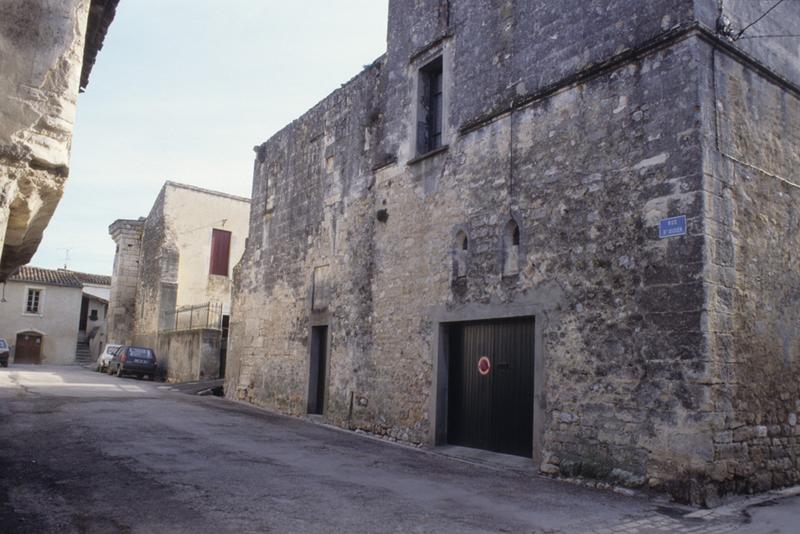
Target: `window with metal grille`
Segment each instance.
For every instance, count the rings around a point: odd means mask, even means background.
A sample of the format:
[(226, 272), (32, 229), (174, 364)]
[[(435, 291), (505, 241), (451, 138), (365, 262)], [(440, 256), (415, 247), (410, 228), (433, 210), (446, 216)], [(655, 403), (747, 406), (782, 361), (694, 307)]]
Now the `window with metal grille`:
[(28, 289), (25, 309), (26, 313), (36, 314), (40, 313), (41, 290), (37, 289)]
[(420, 69), (419, 88), (420, 103), (418, 118), (417, 152), (421, 155), (434, 150), (442, 146), (443, 115), (443, 63), (441, 55)]
[(231, 236), (231, 232), (217, 229), (212, 229), (212, 236), (210, 266), (210, 275), (228, 276), (229, 266), (229, 260)]

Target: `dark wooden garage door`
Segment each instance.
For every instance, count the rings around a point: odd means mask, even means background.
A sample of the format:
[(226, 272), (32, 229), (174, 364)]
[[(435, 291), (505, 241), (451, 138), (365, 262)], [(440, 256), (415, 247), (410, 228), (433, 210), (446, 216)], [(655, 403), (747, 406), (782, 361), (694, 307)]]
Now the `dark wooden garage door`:
[(40, 364), (42, 336), (35, 333), (21, 333), (17, 335), (15, 349), (14, 363), (31, 363)]
[[(532, 457), (533, 402), (534, 322), (532, 318), (454, 324), (450, 328), (449, 351), (448, 410), (448, 442), (452, 444), (524, 456)], [(488, 373), (481, 374), (480, 363), (485, 356), (489, 363)]]

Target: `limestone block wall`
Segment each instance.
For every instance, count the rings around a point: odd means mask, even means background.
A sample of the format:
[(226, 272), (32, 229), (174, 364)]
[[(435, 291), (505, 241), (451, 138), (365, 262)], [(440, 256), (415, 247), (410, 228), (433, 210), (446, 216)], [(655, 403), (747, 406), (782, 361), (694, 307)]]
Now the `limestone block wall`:
[(141, 266), (137, 274), (137, 291), (135, 299), (134, 340), (137, 345), (155, 348), (157, 341), (157, 334), (166, 319), (165, 312), (175, 310), (175, 298), (177, 290), (177, 274), (180, 258), (176, 244), (170, 237), (165, 217), (166, 191), (162, 188), (142, 226), (141, 245), (139, 262)]
[[(713, 458), (711, 435), (698, 412), (708, 411), (703, 388), (691, 382), (705, 379), (701, 322), (703, 294), (699, 132), (697, 127), (695, 58), (692, 46), (681, 43), (469, 130), (450, 132), (448, 151), (409, 165), (411, 150), (406, 126), (386, 135), (403, 142), (397, 163), (381, 167), (365, 191), (370, 164), (383, 156), (370, 150), (371, 104), (351, 105), (382, 80), (389, 67), (375, 65), (264, 145), (259, 152), (254, 182), (250, 245), (239, 268), (232, 330), (229, 390), (260, 404), (289, 413), (304, 413), (307, 391), (309, 326), (317, 319), (331, 323), (330, 382), (326, 415), (332, 422), (415, 442), (434, 442), (434, 371), (437, 354), (436, 333), (442, 316), (467, 316), (486, 307), (537, 309), (541, 323), (547, 397), (542, 401), (538, 454), (544, 469), (571, 474), (616, 475), (629, 481), (669, 478), (676, 466), (696, 462), (705, 467)], [(502, 277), (502, 231), (512, 217), (520, 224), (522, 259), (519, 275)], [(314, 286), (314, 271), (328, 265), (333, 294), (325, 316), (316, 318), (310, 300)], [(471, 243), (467, 283), (453, 281), (452, 256), (456, 231), (465, 230)], [(663, 242), (657, 239), (658, 219), (675, 214), (688, 215), (691, 231), (688, 237)], [(442, 46), (445, 57), (456, 57), (473, 43), (467, 40)], [(459, 124), (460, 99), (449, 108), (451, 124)], [(472, 94), (469, 87), (453, 91), (453, 99)], [(387, 210), (387, 222), (376, 221), (377, 210)]]
[(220, 330), (210, 329), (196, 329), (191, 331), (171, 332), (164, 332), (159, 334), (157, 344), (154, 345), (159, 366), (167, 380), (173, 382), (180, 382), (209, 379), (216, 379), (219, 375), (219, 357), (221, 334)]
[[(508, 3), (491, 11), (479, 2), (390, 2), (389, 49), (384, 57), (258, 148), (255, 167), (249, 243), (236, 270), (226, 393), (284, 413), (305, 414), (308, 390), (311, 327), (329, 324), (330, 348), (325, 416), (332, 423), (418, 443), (440, 444), (446, 437), (441, 339), (449, 321), (528, 315), (536, 317), (537, 392), (534, 397), (534, 460), (545, 473), (597, 477), (665, 490), (684, 501), (714, 504), (721, 492), (756, 489), (764, 468), (773, 487), (795, 479), (777, 474), (795, 461), (792, 379), (774, 400), (767, 394), (774, 385), (755, 374), (757, 354), (739, 358), (737, 340), (751, 339), (783, 357), (773, 374), (793, 369), (792, 311), (796, 279), (791, 252), (762, 258), (793, 226), (796, 119), (789, 70), (768, 74), (785, 63), (780, 57), (760, 65), (776, 48), (754, 46), (745, 55), (723, 35), (712, 35), (719, 5), (705, 0), (637, 3), (580, 2), (565, 10), (562, 2)], [(418, 70), (440, 54), (444, 64), (444, 148), (421, 159), (416, 153)], [(505, 274), (504, 231), (512, 220), (519, 224), (518, 272)], [(729, 165), (735, 159), (776, 178), (769, 186), (742, 181)], [(660, 240), (660, 220), (685, 214), (687, 234)], [(455, 277), (461, 237), (469, 239), (465, 279)], [(749, 467), (737, 469), (734, 463), (750, 454)], [(317, 307), (320, 286), (326, 303)], [(768, 196), (780, 193), (768, 210)]]
[[(328, 401), (337, 408), (330, 412), (341, 423), (347, 418), (348, 392), (360, 389), (351, 383), (361, 377), (352, 371), (361, 365), (361, 357), (371, 346), (371, 296), (373, 204), (372, 193), (372, 155), (378, 118), (377, 95), (381, 64), (376, 63), (259, 149), (255, 166), (248, 244), (234, 274), (235, 279), (226, 375), (229, 393), (237, 391), (259, 404), (293, 414), (305, 413), (308, 366), (307, 352), (315, 273), (328, 272), (323, 284), (330, 289), (330, 302), (316, 312), (320, 320), (331, 320), (331, 351), (348, 357), (331, 359), (331, 380), (337, 384)], [(363, 374), (367, 382), (374, 375)], [(321, 280), (317, 280), (318, 295)]]
[(18, 266), (26, 263), (32, 256), (61, 196), (68, 170), (70, 146), (83, 59), (84, 43), (90, 0), (66, 0), (61, 2), (1, 0), (0, 8), (0, 73), (0, 166), (0, 279), (4, 279)]
[(250, 204), (248, 199), (167, 181), (155, 201), (148, 216), (137, 221), (120, 220), (111, 225), (110, 231), (118, 244), (110, 305), (112, 312), (118, 314), (115, 322), (111, 324), (109, 341), (151, 347), (155, 349), (168, 379), (177, 381), (216, 378), (219, 372), (221, 330), (214, 328), (173, 333), (175, 307), (219, 302), (223, 314), (230, 314), (231, 286), (229, 277), (209, 274), (212, 234), (214, 228), (231, 231), (230, 265), (234, 265), (241, 257), (247, 236)]
[[(180, 306), (200, 304), (211, 301), (222, 303), (224, 313), (230, 313), (232, 268), (241, 259), (249, 229), (250, 199), (170, 182), (166, 182), (165, 189), (164, 225), (167, 229), (167, 236), (176, 245), (179, 256), (176, 279), (177, 287), (176, 304)], [(214, 228), (231, 232), (229, 267), (231, 272), (224, 276), (209, 274), (212, 238)]]
[(222, 303), (224, 313), (230, 313), (231, 293), (230, 279), (226, 276), (209, 274), (212, 234), (214, 228), (231, 232), (230, 265), (235, 265), (241, 257), (247, 236), (250, 204), (248, 199), (166, 181), (144, 223), (141, 238), (141, 268), (138, 274), (136, 302), (135, 335), (139, 343), (154, 343), (157, 332), (174, 326), (165, 322), (178, 306), (197, 305), (209, 302)]
[[(720, 416), (714, 425), (716, 468), (711, 476), (729, 491), (754, 492), (794, 484), (800, 480), (800, 431), (796, 423), (800, 407), (800, 264), (798, 256), (798, 209), (800, 198), (800, 89), (779, 78), (770, 78), (747, 63), (706, 45), (702, 50), (704, 65), (701, 88), (705, 130), (704, 140), (705, 224), (707, 237), (706, 265), (708, 323), (710, 358), (717, 370), (718, 383), (713, 386)], [(800, 28), (800, 17), (788, 18)], [(781, 31), (768, 26), (758, 31)], [(800, 67), (796, 56), (792, 68)], [(791, 78), (792, 69), (782, 71)]]
[(117, 220), (109, 228), (109, 232), (117, 245), (113, 267), (107, 319), (107, 343), (122, 344), (133, 344), (136, 312), (136, 297), (138, 289), (139, 265), (143, 222), (139, 220)]

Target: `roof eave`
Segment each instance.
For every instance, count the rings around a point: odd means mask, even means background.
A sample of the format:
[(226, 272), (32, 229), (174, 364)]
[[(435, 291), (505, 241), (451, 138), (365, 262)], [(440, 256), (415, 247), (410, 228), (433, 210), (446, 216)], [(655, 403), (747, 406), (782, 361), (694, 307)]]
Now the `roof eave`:
[(89, 13), (86, 32), (81, 76), (80, 83), (80, 91), (83, 92), (88, 84), (90, 75), (96, 60), (98, 52), (102, 49), (103, 43), (109, 27), (114, 18), (119, 0), (92, 0)]

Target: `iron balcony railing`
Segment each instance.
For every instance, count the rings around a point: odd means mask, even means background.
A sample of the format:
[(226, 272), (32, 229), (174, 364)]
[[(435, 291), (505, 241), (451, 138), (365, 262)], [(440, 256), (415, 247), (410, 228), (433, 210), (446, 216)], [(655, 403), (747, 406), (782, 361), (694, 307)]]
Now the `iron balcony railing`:
[(173, 311), (165, 313), (165, 318), (163, 331), (179, 331), (197, 329), (214, 329), (221, 330), (222, 326), (222, 304), (218, 302), (209, 302), (200, 305), (180, 306)]

